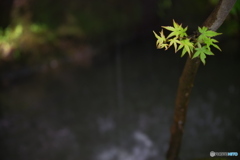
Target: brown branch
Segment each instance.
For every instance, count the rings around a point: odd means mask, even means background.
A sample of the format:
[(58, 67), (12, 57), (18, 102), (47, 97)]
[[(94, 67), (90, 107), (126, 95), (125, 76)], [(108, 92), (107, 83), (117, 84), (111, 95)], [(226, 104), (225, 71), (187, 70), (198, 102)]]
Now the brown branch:
[[(194, 84), (194, 80), (198, 70), (200, 63), (200, 59), (198, 58), (192, 59), (188, 56), (186, 63), (179, 81), (179, 83), (175, 105), (174, 114), (174, 121), (171, 128), (171, 136), (169, 148), (167, 152), (167, 160), (178, 160), (179, 158), (179, 153), (181, 145), (182, 137), (183, 134), (186, 117), (189, 99), (190, 94), (193, 86)], [(214, 31), (216, 31), (222, 24), (226, 18), (236, 1), (237, 0), (220, 0), (219, 2), (213, 11), (203, 24), (203, 26), (205, 26)]]

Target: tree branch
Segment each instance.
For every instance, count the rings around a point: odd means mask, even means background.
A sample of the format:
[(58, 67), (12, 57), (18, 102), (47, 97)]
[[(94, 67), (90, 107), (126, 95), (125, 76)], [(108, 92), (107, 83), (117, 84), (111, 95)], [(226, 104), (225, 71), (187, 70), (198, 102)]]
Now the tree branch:
[[(174, 114), (174, 121), (171, 128), (171, 136), (169, 148), (167, 152), (167, 159), (170, 160), (178, 160), (181, 144), (184, 127), (186, 118), (187, 111), (189, 99), (190, 94), (192, 90), (192, 88), (194, 84), (194, 80), (198, 70), (200, 64), (200, 60), (201, 59), (197, 58), (192, 59), (191, 57), (188, 57), (186, 63), (179, 81), (179, 83), (175, 105)], [(205, 26), (214, 31), (216, 31), (222, 24), (226, 18), (236, 1), (237, 0), (220, 0), (219, 2), (213, 11), (203, 24), (203, 26)]]

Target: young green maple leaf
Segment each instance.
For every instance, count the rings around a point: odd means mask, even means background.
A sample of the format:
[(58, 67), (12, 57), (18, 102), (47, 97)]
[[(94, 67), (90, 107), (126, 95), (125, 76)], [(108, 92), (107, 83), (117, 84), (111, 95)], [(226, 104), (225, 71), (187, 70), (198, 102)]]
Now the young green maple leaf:
[(173, 20), (173, 27), (171, 26), (161, 26), (164, 28), (170, 31), (172, 31), (168, 36), (167, 38), (169, 38), (173, 36), (183, 38), (181, 37), (187, 36), (187, 33), (186, 32), (188, 27), (183, 28), (181, 23), (180, 25)]
[(207, 46), (202, 46), (204, 47), (196, 48), (195, 47), (196, 52), (194, 54), (192, 58), (200, 57), (200, 59), (205, 66), (206, 63), (206, 59), (205, 61), (206, 55), (214, 55), (211, 51)]
[(203, 35), (204, 35), (208, 37), (214, 37), (218, 35), (221, 35), (223, 33), (218, 33), (214, 31), (208, 29), (207, 27), (203, 26), (202, 28), (198, 27), (199, 32)]
[(218, 33), (214, 31), (208, 30), (208, 28), (203, 26), (202, 28), (200, 27), (198, 27), (199, 34), (200, 33), (202, 34), (198, 37), (198, 41), (202, 43), (203, 42), (208, 38), (210, 38), (221, 34), (222, 33)]
[(207, 48), (210, 50), (210, 47), (211, 45), (221, 51), (221, 50), (218, 45), (214, 44), (215, 43), (219, 42), (218, 41), (214, 39), (210, 38), (206, 38), (204, 41), (204, 43), (205, 43)]
[(180, 44), (178, 48), (178, 50), (182, 49), (183, 48), (181, 57), (185, 55), (185, 54), (187, 51), (190, 57), (192, 52), (193, 52), (194, 46), (192, 42), (190, 42), (190, 39), (182, 39), (184, 40), (180, 40)]
[(169, 46), (169, 47), (173, 45), (175, 50), (175, 54), (177, 52), (178, 48), (177, 49), (177, 44), (181, 44), (181, 43), (176, 37), (172, 39), (169, 39), (169, 43), (170, 41)]
[(161, 36), (158, 35), (153, 31), (154, 34), (157, 39), (156, 44), (156, 46), (158, 49), (165, 48), (165, 50), (168, 49), (168, 44), (166, 44), (166, 40), (165, 36), (163, 32), (163, 30), (161, 30), (160, 35)]

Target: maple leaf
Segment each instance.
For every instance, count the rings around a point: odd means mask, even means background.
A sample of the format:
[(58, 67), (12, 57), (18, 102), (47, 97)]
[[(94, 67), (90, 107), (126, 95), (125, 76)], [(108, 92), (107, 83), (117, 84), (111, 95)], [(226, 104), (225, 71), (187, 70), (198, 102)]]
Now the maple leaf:
[(166, 39), (164, 35), (163, 30), (161, 30), (160, 35), (161, 36), (158, 35), (153, 31), (154, 34), (157, 39), (156, 46), (158, 49), (165, 48), (165, 51), (168, 47), (168, 45), (166, 43)]
[(168, 36), (167, 38), (169, 38), (173, 36), (183, 38), (181, 37), (187, 36), (186, 32), (188, 27), (183, 28), (181, 23), (180, 25), (173, 20), (173, 27), (171, 26), (161, 26), (164, 28), (170, 31), (172, 31)]
[(218, 33), (214, 31), (209, 30), (207, 27), (203, 26), (202, 28), (198, 27), (199, 32), (203, 35), (207, 37), (213, 37), (219, 35), (223, 34), (222, 33)]
[(205, 62), (206, 55), (214, 55), (211, 51), (207, 46), (202, 46), (204, 47), (196, 48), (195, 47), (196, 52), (194, 54), (192, 58), (200, 57), (200, 59), (205, 66), (206, 60)]
[(190, 42), (190, 39), (184, 39), (180, 41), (180, 46), (179, 44), (178, 50), (179, 50), (183, 48), (181, 57), (185, 55), (185, 54), (187, 51), (190, 57), (192, 52), (193, 52), (194, 46), (192, 42)]
[(198, 41), (201, 42), (203, 42), (207, 39), (221, 34), (222, 33), (218, 33), (214, 31), (208, 30), (208, 28), (203, 26), (202, 28), (198, 27), (198, 31), (202, 34), (198, 37)]
[(170, 44), (169, 42), (169, 47), (173, 45), (175, 50), (175, 54), (178, 50), (177, 47), (177, 44), (181, 44), (182, 43), (178, 40), (177, 40), (176, 36), (175, 38), (169, 40)]
[(210, 47), (211, 45), (221, 51), (221, 50), (218, 45), (214, 44), (215, 43), (219, 42), (218, 41), (214, 39), (210, 38), (206, 38), (204, 41), (204, 43), (205, 43), (207, 48), (210, 50)]

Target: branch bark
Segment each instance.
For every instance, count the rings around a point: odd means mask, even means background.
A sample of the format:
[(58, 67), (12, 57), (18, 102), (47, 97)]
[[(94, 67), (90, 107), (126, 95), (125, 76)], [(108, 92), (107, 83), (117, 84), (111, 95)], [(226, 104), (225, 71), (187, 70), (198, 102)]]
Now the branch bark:
[[(179, 80), (179, 84), (177, 92), (177, 95), (175, 103), (174, 116), (174, 120), (171, 129), (171, 136), (170, 141), (169, 148), (167, 152), (167, 160), (179, 160), (179, 153), (181, 145), (182, 137), (183, 134), (186, 117), (188, 107), (189, 99), (190, 93), (191, 95), (192, 88), (194, 85), (194, 80), (198, 70), (200, 63), (200, 59), (198, 58), (190, 59), (192, 58), (188, 57), (184, 68), (181, 76)], [(234, 5), (236, 1), (237, 0), (220, 0), (219, 2), (213, 11), (205, 21), (202, 25), (207, 27), (211, 30), (216, 31), (222, 24), (225, 20), (230, 11)]]

